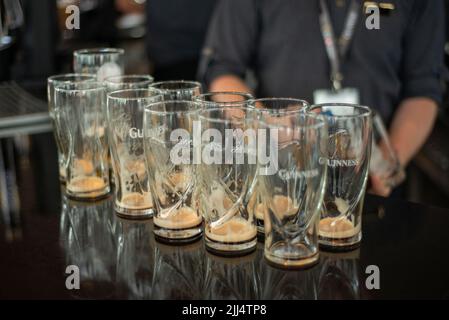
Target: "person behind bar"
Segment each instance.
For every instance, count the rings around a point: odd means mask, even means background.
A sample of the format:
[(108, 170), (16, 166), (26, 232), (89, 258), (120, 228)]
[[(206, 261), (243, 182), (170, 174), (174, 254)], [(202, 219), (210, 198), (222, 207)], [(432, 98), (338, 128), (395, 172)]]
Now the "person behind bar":
[[(146, 38), (146, 47), (148, 56), (154, 67), (153, 75), (156, 81), (160, 81), (181, 79), (190, 80), (195, 79), (201, 50), (207, 30), (208, 24), (214, 8), (216, 0), (197, 0), (193, 1), (181, 0), (116, 0), (116, 5), (119, 11), (126, 13), (139, 12), (145, 10), (146, 16), (147, 31)], [(145, 7), (141, 4), (145, 2)]]
[[(431, 131), (437, 115), (437, 106), (442, 100), (442, 88), (444, 33), (444, 5), (442, 0), (404, 0), (367, 2), (358, 0), (225, 0), (218, 3), (210, 24), (199, 72), (202, 79), (208, 86), (210, 91), (233, 91), (252, 92), (259, 97), (296, 97), (315, 102), (341, 101), (368, 105), (377, 111), (389, 126), (389, 136), (401, 164), (405, 167), (424, 143)], [(373, 193), (386, 196), (392, 191), (379, 178), (371, 177)], [(256, 79), (255, 87), (252, 91), (244, 80), (248, 70), (252, 71)]]

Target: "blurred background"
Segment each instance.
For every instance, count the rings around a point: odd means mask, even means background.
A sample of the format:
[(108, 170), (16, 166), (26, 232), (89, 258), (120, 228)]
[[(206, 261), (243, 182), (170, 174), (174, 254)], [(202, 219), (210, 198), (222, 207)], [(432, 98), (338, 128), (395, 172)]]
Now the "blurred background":
[[(59, 212), (59, 201), (51, 201), (47, 199), (59, 198), (59, 188), (57, 174), (56, 148), (53, 140), (47, 111), (46, 84), (48, 76), (72, 71), (72, 54), (75, 49), (98, 47), (119, 47), (125, 49), (125, 74), (152, 74), (156, 80), (177, 79), (195, 79), (201, 66), (199, 61), (209, 21), (217, 1), (213, 0), (170, 1), (134, 0), (0, 0), (0, 193), (0, 201), (3, 218), (11, 227), (20, 223), (20, 212), (29, 207), (51, 206), (47, 208), (40, 208), (39, 212)], [(449, 96), (446, 92), (444, 101), (438, 113), (438, 119), (429, 139), (407, 169), (407, 179), (403, 187), (403, 197), (409, 200), (434, 206), (449, 207), (449, 145), (446, 140), (449, 136)], [(76, 5), (80, 12), (80, 29), (68, 29), (66, 23), (71, 13), (65, 10), (72, 5)], [(449, 62), (449, 24), (446, 20), (446, 39), (445, 54), (446, 66)], [(449, 12), (449, 1), (446, 1), (446, 13)]]

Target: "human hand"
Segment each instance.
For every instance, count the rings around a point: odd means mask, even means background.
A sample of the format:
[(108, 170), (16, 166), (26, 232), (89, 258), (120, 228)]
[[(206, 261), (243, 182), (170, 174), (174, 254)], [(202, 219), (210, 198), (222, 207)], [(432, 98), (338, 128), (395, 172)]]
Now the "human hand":
[(391, 194), (392, 188), (387, 184), (385, 180), (376, 175), (370, 175), (371, 188), (367, 191), (373, 194), (385, 197), (387, 197)]

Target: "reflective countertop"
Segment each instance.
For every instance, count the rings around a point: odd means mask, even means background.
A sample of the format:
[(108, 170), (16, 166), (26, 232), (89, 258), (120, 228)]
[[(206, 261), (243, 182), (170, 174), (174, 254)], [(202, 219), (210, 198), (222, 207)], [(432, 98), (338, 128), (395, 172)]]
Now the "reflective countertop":
[[(20, 211), (3, 214), (0, 226), (0, 299), (91, 299), (95, 298), (130, 299), (354, 299), (449, 298), (449, 210), (367, 195), (363, 217), (363, 239), (360, 249), (345, 253), (321, 252), (319, 264), (305, 270), (284, 270), (268, 266), (263, 257), (263, 243), (259, 242), (257, 250), (249, 255), (236, 258), (218, 257), (206, 251), (202, 240), (184, 246), (175, 246), (160, 243), (154, 240), (152, 220), (137, 221), (118, 218), (114, 212), (112, 196), (96, 202), (78, 202), (67, 199), (61, 191), (57, 174), (56, 150), (51, 134), (38, 134), (19, 144), (15, 153), (20, 206)], [(71, 273), (65, 269), (71, 265), (78, 266), (80, 273), (80, 289), (67, 290), (66, 281)], [(378, 268), (380, 289), (369, 289), (371, 268)]]

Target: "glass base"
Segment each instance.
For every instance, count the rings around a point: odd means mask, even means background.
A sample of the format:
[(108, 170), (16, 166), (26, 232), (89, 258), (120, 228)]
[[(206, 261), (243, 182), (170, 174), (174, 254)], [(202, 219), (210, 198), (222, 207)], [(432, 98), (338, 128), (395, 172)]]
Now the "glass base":
[(226, 243), (220, 242), (215, 241), (205, 236), (205, 244), (208, 251), (217, 255), (224, 256), (239, 256), (248, 254), (252, 252), (256, 249), (257, 241), (257, 236), (247, 241), (243, 242)]
[(319, 259), (319, 253), (318, 248), (312, 250), (306, 246), (300, 243), (294, 245), (283, 242), (278, 242), (271, 247), (270, 251), (266, 250), (264, 254), (265, 258), (269, 264), (277, 267), (291, 269), (297, 269), (308, 268), (318, 263)]
[(347, 238), (331, 238), (327, 237), (319, 236), (319, 241), (320, 249), (331, 251), (350, 251), (355, 249), (359, 247), (362, 237), (362, 233), (360, 232), (355, 235), (351, 237)]
[(153, 231), (157, 240), (166, 243), (186, 243), (196, 241), (202, 234), (202, 224), (201, 222), (198, 226), (181, 229), (171, 229), (160, 227), (155, 224)]
[(127, 208), (120, 206), (119, 206), (116, 202), (115, 207), (116, 214), (120, 217), (127, 219), (148, 219), (153, 217), (154, 212), (154, 208), (138, 209)]
[(105, 188), (106, 189), (87, 192), (71, 192), (69, 189), (65, 188), (67, 197), (74, 200), (87, 201), (96, 201), (103, 198), (108, 197), (111, 191), (110, 187), (109, 186)]

